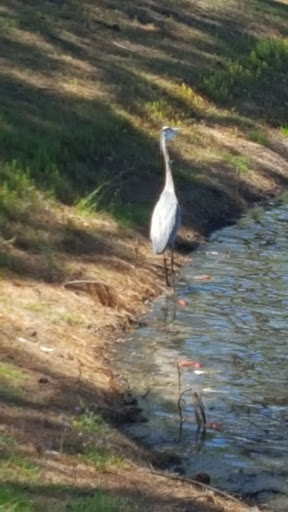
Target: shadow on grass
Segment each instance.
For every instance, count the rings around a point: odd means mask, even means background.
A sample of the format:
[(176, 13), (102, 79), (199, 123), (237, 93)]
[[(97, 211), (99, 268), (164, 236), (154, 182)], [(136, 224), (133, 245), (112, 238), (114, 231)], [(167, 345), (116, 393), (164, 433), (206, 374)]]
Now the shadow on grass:
[[(38, 510), (50, 511), (52, 507), (61, 512), (133, 512), (161, 510), (165, 510), (169, 511), (176, 510), (190, 512), (211, 512), (216, 509), (214, 505), (205, 504), (195, 499), (176, 498), (172, 496), (170, 491), (166, 493), (170, 495), (163, 496), (159, 495), (156, 489), (151, 489), (151, 494), (133, 490), (133, 491), (121, 486), (112, 493), (100, 486), (93, 490), (84, 487), (80, 490), (73, 486), (49, 485), (30, 485), (29, 487), (12, 482), (8, 482), (0, 486), (0, 506), (2, 503), (8, 507), (16, 503), (16, 507), (12, 510), (30, 512)], [(140, 484), (134, 485), (140, 488)]]

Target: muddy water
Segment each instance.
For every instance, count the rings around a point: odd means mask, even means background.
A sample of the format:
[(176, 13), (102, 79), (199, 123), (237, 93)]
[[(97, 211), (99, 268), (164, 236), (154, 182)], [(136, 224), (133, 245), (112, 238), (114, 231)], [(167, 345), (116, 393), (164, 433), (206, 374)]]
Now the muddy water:
[[(190, 476), (203, 471), (211, 475), (213, 485), (249, 496), (259, 503), (268, 503), (272, 510), (288, 511), (288, 205), (283, 202), (265, 209), (256, 208), (234, 226), (225, 228), (212, 236), (209, 242), (193, 253), (191, 263), (186, 266), (179, 278), (175, 297), (162, 297), (156, 301), (150, 314), (145, 317), (146, 325), (136, 330), (120, 347), (117, 357), (124, 375), (149, 422), (127, 426), (130, 433), (158, 448), (182, 457), (181, 470)], [(206, 432), (198, 428), (195, 416), (195, 391), (202, 396), (208, 423)], [(179, 384), (176, 361), (194, 361), (202, 364), (201, 368), (183, 367)], [(184, 422), (181, 429), (178, 402), (180, 392), (187, 390), (180, 404)]]

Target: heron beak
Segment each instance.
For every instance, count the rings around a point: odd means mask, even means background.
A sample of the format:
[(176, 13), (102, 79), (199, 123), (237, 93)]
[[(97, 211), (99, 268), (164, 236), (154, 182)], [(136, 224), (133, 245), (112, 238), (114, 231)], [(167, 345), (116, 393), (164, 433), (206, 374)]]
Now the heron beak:
[(173, 126), (172, 130), (177, 133), (177, 132), (181, 131), (181, 129), (177, 127), (174, 128)]

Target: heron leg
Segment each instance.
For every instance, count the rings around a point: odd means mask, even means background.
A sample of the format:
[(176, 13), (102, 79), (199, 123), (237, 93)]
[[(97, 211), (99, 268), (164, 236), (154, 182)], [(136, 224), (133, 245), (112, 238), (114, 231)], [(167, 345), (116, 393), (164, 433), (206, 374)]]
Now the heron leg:
[(165, 275), (166, 285), (169, 286), (170, 286), (168, 275), (167, 261), (166, 260), (165, 251), (163, 255), (164, 263)]
[(171, 249), (171, 276), (172, 284), (174, 292), (175, 292), (175, 280), (174, 263), (174, 246), (172, 246)]

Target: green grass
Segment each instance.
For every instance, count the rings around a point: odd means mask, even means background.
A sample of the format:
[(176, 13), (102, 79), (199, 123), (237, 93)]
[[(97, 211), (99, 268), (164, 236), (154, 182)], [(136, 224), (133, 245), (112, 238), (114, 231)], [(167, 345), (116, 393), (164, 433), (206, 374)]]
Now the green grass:
[[(82, 441), (82, 458), (86, 461), (92, 464), (99, 469), (104, 469), (108, 466), (115, 465), (120, 466), (123, 462), (120, 457), (116, 456), (110, 444), (105, 441), (105, 436), (106, 438), (110, 431), (112, 433), (111, 429), (103, 419), (100, 414), (98, 414), (87, 407), (81, 414), (74, 416), (70, 422), (72, 427), (78, 431)], [(101, 439), (102, 436), (103, 443), (99, 444), (99, 438)]]
[(81, 326), (85, 325), (85, 324), (82, 318), (76, 313), (67, 311), (65, 312), (59, 312), (51, 313), (50, 318), (52, 324), (59, 324), (64, 323), (71, 327), (76, 326)]
[(1, 218), (4, 214), (8, 215), (10, 219), (18, 219), (20, 215), (21, 217), (29, 215), (37, 210), (41, 201), (41, 197), (35, 187), (34, 183), (29, 174), (29, 171), (24, 169), (18, 164), (16, 160), (13, 160), (9, 163), (0, 163), (0, 177), (1, 181), (0, 190), (0, 221), (1, 223)]
[(0, 449), (2, 450), (6, 450), (4, 451), (9, 452), (15, 447), (16, 441), (14, 438), (5, 434), (0, 434)]
[[(55, 512), (140, 512), (141, 508), (134, 500), (127, 498), (109, 496), (106, 492), (99, 490), (89, 494), (76, 491), (55, 486), (54, 492), (51, 486), (48, 496), (45, 496), (45, 489), (43, 495), (40, 487), (37, 491), (33, 489), (33, 486), (29, 486), (26, 490), (19, 488), (15, 485), (6, 485), (0, 487), (0, 512), (50, 512), (50, 510), (55, 510)], [(53, 498), (51, 501), (49, 494)]]
[(136, 512), (140, 511), (139, 506), (129, 499), (121, 498), (112, 498), (105, 493), (101, 492), (97, 492), (94, 496), (90, 497), (79, 498), (67, 505), (66, 510), (68, 512)]
[(4, 224), (8, 218), (16, 219), (35, 214), (35, 210), (41, 205), (42, 197), (54, 198), (67, 203), (78, 203), (80, 208), (89, 209), (94, 212), (99, 209), (107, 210), (107, 197), (114, 199), (115, 191), (123, 186), (123, 175), (133, 171), (135, 165), (141, 161), (141, 147), (149, 148), (149, 140), (122, 115), (115, 112), (117, 106), (86, 102), (82, 100), (75, 104), (72, 100), (67, 99), (65, 104), (56, 97), (45, 97), (45, 94), (37, 94), (27, 89), (26, 95), (31, 104), (24, 109), (20, 126), (18, 122), (19, 113), (10, 106), (2, 110), (0, 128), (0, 147), (5, 148), (1, 155), (0, 166), (0, 224), (2, 215)]
[(5, 488), (1, 487), (0, 490), (0, 512), (34, 512), (35, 509), (31, 501), (29, 496), (26, 492), (19, 490), (15, 489), (15, 487), (10, 487), (8, 483)]
[(18, 383), (27, 379), (27, 377), (24, 372), (23, 372), (17, 367), (11, 363), (8, 363), (0, 362), (0, 381), (9, 381), (11, 380)]
[(203, 76), (202, 82), (202, 86), (205, 92), (209, 94), (213, 99), (217, 99), (229, 101), (238, 98), (249, 99), (260, 90), (261, 94), (263, 88), (271, 86), (271, 80), (275, 81), (279, 80), (279, 73), (286, 72), (288, 64), (288, 43), (286, 40), (274, 38), (276, 39), (264, 39), (257, 42), (252, 47), (248, 55), (238, 59), (234, 59), (228, 58), (223, 61), (223, 69), (213, 71)]
[(27, 375), (14, 365), (10, 363), (0, 363), (0, 387), (1, 393), (5, 394), (11, 399), (19, 400), (25, 396), (25, 392), (23, 389), (23, 385), (27, 379)]
[(11, 453), (11, 455), (6, 459), (2, 459), (0, 462), (0, 471), (1, 479), (12, 480), (10, 481), (16, 480), (20, 481), (25, 480), (34, 481), (38, 479), (39, 472), (39, 468), (36, 463), (35, 463), (29, 459), (16, 454)]
[(263, 146), (267, 146), (269, 141), (267, 135), (263, 130), (259, 129), (256, 129), (249, 131), (247, 135), (248, 135), (249, 139), (254, 142)]
[(81, 415), (73, 417), (72, 423), (73, 427), (82, 432), (89, 434), (94, 434), (103, 433), (107, 430), (108, 426), (103, 419), (100, 414), (95, 413), (87, 408)]
[(145, 110), (144, 110), (146, 114), (149, 118), (151, 122), (156, 123), (154, 122), (168, 125), (177, 126), (178, 124), (177, 114), (177, 110), (175, 109), (175, 105), (167, 100), (162, 98), (155, 101), (147, 102), (145, 106)]
[(111, 204), (110, 212), (118, 222), (120, 226), (130, 228), (143, 227), (148, 225), (151, 215), (151, 209), (148, 204), (133, 202), (129, 202), (123, 203), (120, 201)]
[(196, 169), (184, 168), (175, 168), (174, 175), (177, 176), (177, 180), (179, 177), (183, 182), (191, 185), (197, 187), (201, 187), (205, 186), (205, 185), (207, 178)]
[(250, 169), (250, 160), (246, 157), (243, 155), (234, 155), (228, 154), (224, 159), (226, 162), (237, 170), (237, 172), (245, 174), (249, 173)]
[(288, 137), (288, 126), (281, 126), (280, 131), (281, 133), (284, 137)]
[[(6, 438), (1, 448), (1, 439), (0, 444), (2, 454), (0, 462), (0, 476), (1, 482), (6, 481), (22, 483), (27, 482), (31, 483), (33, 482), (37, 482), (39, 478), (39, 466), (32, 460), (18, 453), (17, 452), (17, 445), (14, 439)], [(0, 505), (1, 503), (1, 487), (0, 489)]]
[(124, 465), (124, 460), (114, 454), (112, 449), (108, 447), (94, 447), (92, 441), (85, 449), (82, 458), (87, 462), (91, 463), (97, 468), (104, 471), (107, 467), (114, 466), (120, 467)]
[(0, 30), (3, 29), (5, 30), (13, 28), (19, 28), (19, 20), (14, 16), (5, 14), (1, 13), (0, 22)]
[[(100, 214), (105, 212), (109, 214), (117, 220), (122, 227), (134, 228), (140, 226), (145, 226), (149, 220), (151, 212), (148, 204), (128, 201), (123, 202), (120, 196), (121, 183), (118, 183), (118, 188), (115, 181), (103, 181), (101, 185), (90, 194), (79, 201), (77, 208), (81, 214), (87, 215), (92, 216), (90, 215)], [(110, 187), (115, 189), (114, 196), (110, 201), (109, 205), (104, 207), (104, 198)], [(68, 235), (69, 226), (67, 233)]]
[[(0, 465), (0, 481), (27, 481), (31, 482), (37, 481), (39, 474), (39, 467), (34, 461), (18, 453), (17, 452), (17, 442), (13, 437), (2, 434), (0, 436), (0, 448), (1, 452)], [(0, 506), (1, 504), (1, 492), (2, 490), (0, 486)]]
[[(15, 133), (16, 113), (10, 110), (4, 111), (2, 118), (3, 123), (0, 129), (0, 143), (5, 144), (5, 154), (15, 158), (3, 161), (0, 170), (1, 182), (9, 179), (8, 174), (12, 176), (17, 172), (17, 182), (23, 181), (25, 188), (30, 183), (35, 184), (46, 193), (66, 202), (80, 201), (86, 192), (90, 193), (92, 186), (96, 197), (105, 182), (118, 177), (111, 170), (116, 164), (121, 172), (126, 171), (124, 166), (132, 158), (137, 156), (138, 150), (141, 145), (141, 134), (134, 130), (128, 120), (116, 114), (113, 108), (103, 105), (90, 105), (84, 101), (75, 106), (71, 102), (70, 109), (68, 100), (67, 110), (63, 112), (63, 104), (55, 98), (51, 98), (50, 102), (41, 96), (36, 99), (33, 114), (36, 120), (38, 115), (47, 119), (47, 125), (38, 127), (31, 125), (27, 118), (23, 120), (21, 132)], [(114, 162), (113, 154), (118, 156)], [(47, 130), (50, 124), (53, 130)], [(15, 194), (20, 192), (18, 186)], [(31, 97), (31, 92), (26, 95)], [(38, 112), (37, 108), (43, 110)]]

